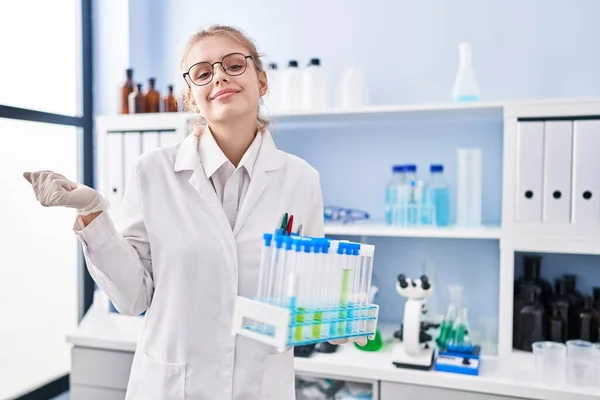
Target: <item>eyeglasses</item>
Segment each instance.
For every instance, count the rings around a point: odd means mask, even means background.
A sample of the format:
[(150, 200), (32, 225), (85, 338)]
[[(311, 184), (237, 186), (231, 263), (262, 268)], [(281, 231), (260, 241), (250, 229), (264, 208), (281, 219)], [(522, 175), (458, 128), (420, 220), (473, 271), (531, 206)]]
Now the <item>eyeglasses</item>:
[(247, 56), (240, 53), (232, 53), (223, 57), (222, 60), (213, 63), (205, 62), (200, 62), (193, 65), (189, 68), (188, 72), (182, 74), (187, 83), (186, 75), (192, 83), (197, 86), (204, 86), (211, 82), (214, 76), (214, 68), (215, 64), (220, 64), (225, 73), (230, 76), (238, 76), (244, 73), (247, 68), (247, 59), (249, 58), (253, 60), (252, 56)]
[(324, 219), (331, 222), (335, 221), (344, 223), (344, 224), (360, 220), (367, 220), (371, 217), (368, 212), (361, 210), (353, 209), (349, 208), (345, 208), (334, 206), (324, 206)]

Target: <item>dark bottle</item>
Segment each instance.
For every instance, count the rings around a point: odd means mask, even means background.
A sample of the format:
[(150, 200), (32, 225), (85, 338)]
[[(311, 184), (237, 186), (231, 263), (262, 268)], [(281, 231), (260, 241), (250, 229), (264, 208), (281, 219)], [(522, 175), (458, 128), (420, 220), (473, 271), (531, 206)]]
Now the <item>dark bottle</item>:
[(121, 89), (121, 111), (120, 109), (121, 114), (130, 114), (129, 107), (129, 95), (134, 91), (133, 74), (133, 69), (126, 69), (126, 80)]
[(546, 327), (545, 312), (544, 305), (538, 300), (539, 295), (536, 289), (531, 286), (526, 286), (524, 296), (524, 302), (520, 310), (517, 311), (515, 325), (514, 329), (516, 329), (515, 341), (513, 347), (521, 350), (532, 351), (532, 343), (545, 340)]
[(577, 339), (578, 334), (577, 315), (577, 311), (583, 307), (583, 296), (576, 288), (576, 276), (571, 274), (564, 274), (562, 278), (566, 283), (567, 287), (567, 294), (571, 300), (572, 307), (571, 310), (571, 316), (568, 329), (569, 331), (569, 339)]
[(129, 96), (129, 109), (130, 113), (144, 113), (146, 109), (145, 98), (142, 89), (142, 84), (138, 83), (135, 88), (133, 92)]
[(556, 294), (550, 299), (549, 304), (550, 308), (556, 308), (560, 317), (564, 322), (564, 336), (568, 339), (573, 336), (571, 327), (573, 324), (572, 320), (574, 319), (573, 313), (575, 306), (572, 298), (568, 296), (568, 283), (563, 279), (558, 279), (556, 282)]
[(175, 97), (173, 93), (173, 89), (174, 89), (173, 85), (168, 85), (168, 92), (164, 99), (163, 100), (163, 110), (166, 112), (177, 112), (178, 110), (177, 102)]
[(593, 308), (593, 298), (590, 296), (585, 296), (583, 306), (577, 314), (576, 322), (577, 324), (577, 333), (576, 338), (594, 343), (598, 341), (598, 333), (600, 321), (600, 313)]
[(583, 296), (576, 288), (576, 276), (571, 274), (565, 274), (564, 273), (563, 278), (567, 283), (567, 288), (569, 296), (575, 299), (576, 304), (579, 306), (583, 306)]
[(600, 287), (594, 287), (592, 288), (593, 294), (593, 305), (595, 309), (599, 312), (600, 312)]
[(152, 113), (156, 113), (160, 112), (160, 102), (161, 98), (160, 93), (156, 90), (155, 86), (156, 80), (155, 78), (150, 78), (148, 82), (149, 82), (149, 86), (148, 90), (145, 94), (146, 108), (145, 112)]
[(548, 301), (553, 293), (551, 284), (540, 277), (541, 261), (541, 257), (533, 256), (526, 256), (524, 259), (524, 276), (515, 280), (514, 287), (514, 292), (515, 298), (519, 297), (524, 293), (523, 286), (526, 285), (532, 285), (539, 294), (539, 299), (543, 305), (547, 305)]
[(552, 310), (551, 315), (548, 319), (548, 327), (546, 340), (555, 342), (559, 342), (563, 343), (567, 340), (565, 327), (566, 327), (565, 321), (561, 318), (559, 309), (557, 307), (553, 307)]

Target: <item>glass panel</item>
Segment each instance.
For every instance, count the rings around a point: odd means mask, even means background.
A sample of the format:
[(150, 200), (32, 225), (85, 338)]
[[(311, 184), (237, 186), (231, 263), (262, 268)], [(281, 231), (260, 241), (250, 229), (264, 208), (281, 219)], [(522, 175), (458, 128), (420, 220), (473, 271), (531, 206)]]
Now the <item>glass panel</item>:
[(21, 175), (26, 170), (50, 169), (59, 172), (73, 180), (77, 180), (78, 164), (78, 128), (25, 121), (0, 119), (0, 181), (2, 186), (0, 200), (0, 247), (2, 254), (0, 265), (0, 362), (0, 399), (10, 398), (39, 386), (70, 371), (69, 347), (65, 341), (65, 334), (77, 326), (78, 296), (78, 245), (72, 230), (75, 214), (71, 209), (42, 207), (37, 201), (30, 185)]
[(76, 115), (80, 72), (79, 49), (80, 37), (78, 7), (75, 0), (48, 1), (43, 0), (0, 1), (0, 49), (2, 49), (2, 59), (13, 61), (0, 63), (0, 104), (61, 114)]

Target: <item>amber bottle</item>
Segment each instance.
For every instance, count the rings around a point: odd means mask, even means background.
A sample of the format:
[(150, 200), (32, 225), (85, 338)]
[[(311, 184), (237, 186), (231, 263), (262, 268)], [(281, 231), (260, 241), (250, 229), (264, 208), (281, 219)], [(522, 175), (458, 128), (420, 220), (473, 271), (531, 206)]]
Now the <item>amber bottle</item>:
[(129, 108), (129, 95), (134, 91), (133, 74), (133, 69), (126, 69), (126, 80), (121, 88), (121, 95), (120, 114), (126, 114), (130, 113)]
[(173, 85), (168, 85), (168, 92), (164, 99), (163, 100), (163, 110), (166, 112), (177, 112), (178, 110), (177, 102), (175, 97), (174, 96), (173, 92), (174, 88)]
[(144, 94), (142, 90), (142, 84), (138, 83), (135, 88), (133, 92), (129, 96), (129, 109), (130, 113), (144, 113), (146, 109), (146, 105), (145, 98)]
[(148, 82), (149, 84), (148, 90), (145, 95), (146, 107), (146, 111), (144, 112), (151, 113), (156, 113), (160, 112), (160, 101), (161, 97), (159, 92), (155, 89), (156, 78), (150, 78)]

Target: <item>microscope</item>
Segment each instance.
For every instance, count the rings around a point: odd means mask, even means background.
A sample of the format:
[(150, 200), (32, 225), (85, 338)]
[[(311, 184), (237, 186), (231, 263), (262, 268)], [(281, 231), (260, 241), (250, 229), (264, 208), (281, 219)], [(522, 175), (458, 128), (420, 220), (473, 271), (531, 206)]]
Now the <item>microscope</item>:
[(431, 295), (433, 291), (432, 284), (425, 274), (416, 279), (407, 278), (404, 274), (400, 274), (397, 279), (396, 285), (396, 289), (399, 295), (407, 298), (405, 306), (403, 322), (399, 331), (393, 335), (402, 342), (395, 344), (392, 353), (392, 362), (396, 367), (409, 368), (423, 370), (429, 370), (432, 366), (435, 354), (432, 341), (434, 337), (426, 332), (432, 328), (438, 328), (439, 324), (426, 323), (421, 321), (422, 315), (427, 312), (426, 303), (426, 298)]

